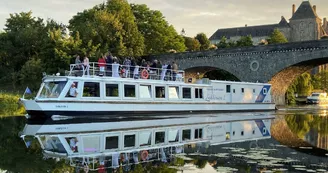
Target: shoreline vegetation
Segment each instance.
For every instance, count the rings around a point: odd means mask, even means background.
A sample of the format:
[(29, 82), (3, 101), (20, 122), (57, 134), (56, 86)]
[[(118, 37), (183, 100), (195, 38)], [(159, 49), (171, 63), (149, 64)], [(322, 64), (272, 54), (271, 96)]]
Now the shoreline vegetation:
[(19, 103), (19, 98), (22, 97), (17, 94), (18, 93), (1, 92), (0, 93), (0, 118), (12, 116), (22, 116), (26, 113), (23, 105)]

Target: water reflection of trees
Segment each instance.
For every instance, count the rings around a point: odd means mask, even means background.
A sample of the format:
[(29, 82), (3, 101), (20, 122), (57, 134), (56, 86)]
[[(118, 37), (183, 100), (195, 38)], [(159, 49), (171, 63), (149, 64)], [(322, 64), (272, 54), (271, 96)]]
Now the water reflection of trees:
[(1, 155), (0, 164), (0, 169), (5, 170), (9, 172), (29, 172), (38, 173), (51, 172), (55, 173), (63, 172), (67, 171), (72, 172), (74, 169), (65, 164), (66, 163), (62, 161), (58, 162), (52, 159), (48, 160), (44, 160), (42, 153), (38, 144), (36, 141), (33, 141), (29, 149), (26, 149), (24, 143), (18, 136), (19, 132), (24, 128), (25, 122), (25, 117), (11, 117), (9, 118), (4, 118), (0, 119), (0, 133), (1, 131), (0, 140), (0, 157)]
[(299, 138), (304, 138), (306, 134), (308, 134), (309, 133), (311, 129), (322, 135), (328, 135), (328, 118), (326, 117), (309, 114), (295, 114), (293, 115), (289, 115), (285, 116), (285, 120), (286, 120), (288, 126), (293, 133), (297, 134)]

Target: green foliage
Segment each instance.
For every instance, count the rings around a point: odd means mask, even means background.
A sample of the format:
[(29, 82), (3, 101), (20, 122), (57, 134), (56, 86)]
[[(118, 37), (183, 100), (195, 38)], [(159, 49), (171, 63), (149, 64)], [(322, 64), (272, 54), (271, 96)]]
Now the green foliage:
[(19, 75), (19, 80), (27, 86), (32, 90), (36, 90), (39, 88), (42, 77), (42, 69), (41, 60), (39, 59), (31, 59), (24, 64)]
[(227, 39), (224, 35), (220, 40), (220, 42), (216, 44), (217, 48), (220, 48), (218, 49), (223, 48), (229, 48), (231, 46), (227, 41)]
[(144, 4), (140, 5), (136, 4), (131, 4), (131, 8), (136, 19), (137, 25), (138, 25), (138, 29), (144, 38), (145, 48), (145, 54), (152, 54), (165, 53), (172, 49), (178, 52), (185, 51), (186, 48), (184, 44), (184, 40), (178, 34), (172, 25), (169, 25), (165, 18), (160, 11), (155, 10), (151, 10)]
[(20, 104), (18, 102), (20, 97), (17, 95), (2, 93), (0, 93), (0, 116), (20, 115), (21, 115), (25, 113), (25, 111), (24, 107)]
[(205, 33), (200, 33), (196, 35), (195, 39), (197, 39), (201, 45), (200, 50), (208, 50), (210, 46), (210, 41), (207, 37)]
[[(299, 97), (300, 96), (306, 96), (310, 95), (314, 88), (313, 86), (313, 82), (312, 78), (310, 74), (306, 72), (307, 73), (304, 73), (296, 79), (293, 82), (288, 88), (286, 94), (288, 103), (292, 104), (296, 103), (295, 93), (297, 93)], [(316, 85), (318, 85), (317, 83)]]
[(25, 117), (9, 117), (5, 118), (1, 118), (0, 129), (1, 133), (0, 138), (0, 154), (2, 158), (0, 160), (0, 168), (9, 172), (35, 173), (43, 173), (47, 172), (58, 173), (62, 173), (68, 171), (71, 173), (75, 170), (63, 161), (56, 162), (55, 160), (51, 159), (44, 160), (42, 152), (39, 144), (37, 140), (29, 135), (24, 138), (31, 140), (31, 146), (27, 149), (22, 139), (18, 135), (25, 125), (26, 121)]
[(326, 123), (327, 123), (327, 117), (322, 117), (317, 115), (307, 114), (295, 114), (293, 115), (285, 116), (285, 121), (286, 119), (287, 124), (292, 132), (298, 135), (298, 137), (303, 139), (307, 133), (309, 133), (312, 128), (315, 132), (317, 132), (321, 135), (327, 135), (328, 133), (328, 127)]
[(87, 48), (82, 48), (82, 41), (79, 36), (78, 31), (74, 36), (66, 37), (62, 35), (62, 29), (54, 29), (47, 32), (49, 36), (45, 41), (43, 50), (40, 54), (43, 66), (46, 72), (53, 74), (59, 72), (63, 74), (68, 67), (70, 63), (71, 59), (74, 59), (76, 54), (81, 54), (86, 55), (88, 52), (88, 56), (94, 56), (97, 49), (98, 49), (99, 45), (94, 46), (89, 43)]
[(252, 38), (249, 34), (248, 36), (242, 36), (236, 43), (236, 47), (246, 47), (253, 46), (253, 43)]
[(42, 19), (38, 18), (39, 19), (32, 17), (32, 12), (22, 12), (18, 14), (10, 14), (10, 18), (7, 19), (5, 30), (5, 35), (2, 36), (2, 44), (5, 48), (6, 53), (3, 59), (5, 59), (7, 67), (13, 68), (14, 71), (19, 71), (24, 64), (33, 57), (37, 56), (40, 51), (42, 47), (42, 39), (46, 36), (45, 27)]
[(70, 25), (69, 27), (75, 34), (79, 32), (82, 40), (84, 41), (82, 45), (86, 48), (93, 45), (94, 46), (100, 45), (100, 50), (103, 52), (110, 50), (114, 54), (121, 56), (138, 56), (143, 55), (144, 49), (144, 38), (138, 30), (136, 22), (130, 6), (125, 0), (110, 0), (105, 4), (101, 4), (90, 9), (77, 14), (69, 21)]
[(249, 34), (249, 36), (243, 36), (238, 40), (237, 41), (237, 42), (232, 41), (228, 42), (226, 37), (223, 36), (220, 40), (220, 42), (216, 44), (217, 48), (221, 49), (224, 48), (242, 47), (254, 46), (253, 45), (252, 37)]
[(298, 95), (302, 96), (306, 96), (310, 95), (313, 89), (313, 87), (311, 81), (311, 76), (308, 72), (304, 73), (300, 76), (297, 78), (296, 85), (296, 91), (298, 94)]
[(268, 44), (272, 44), (283, 43), (287, 43), (288, 41), (282, 32), (279, 31), (279, 29), (275, 29), (270, 35), (267, 41), (268, 41)]
[(201, 46), (201, 45), (197, 39), (189, 37), (184, 37), (184, 43), (187, 48), (187, 51), (199, 51)]
[(312, 76), (312, 82), (314, 89), (318, 89), (322, 90), (327, 91), (328, 83), (328, 71), (322, 71), (316, 74), (317, 75)]

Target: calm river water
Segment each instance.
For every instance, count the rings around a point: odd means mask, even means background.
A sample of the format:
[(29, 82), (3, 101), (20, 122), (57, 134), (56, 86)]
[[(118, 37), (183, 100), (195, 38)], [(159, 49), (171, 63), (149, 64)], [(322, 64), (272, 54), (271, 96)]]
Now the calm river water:
[[(326, 106), (312, 106), (292, 107), (269, 113), (276, 116), (271, 125), (271, 132), (272, 138), (258, 141), (257, 143), (251, 142), (247, 142), (205, 147), (201, 145), (189, 146), (184, 150), (186, 154), (177, 158), (174, 162), (162, 164), (163, 163), (150, 163), (147, 165), (143, 165), (129, 172), (156, 172), (169, 173), (173, 172), (194, 173), (205, 172), (203, 173), (226, 172), (328, 172), (328, 105)], [(37, 145), (32, 145), (28, 150), (24, 143), (18, 136), (19, 132), (22, 131), (26, 123), (25, 117), (9, 117), (0, 119), (0, 129), (1, 133), (0, 138), (0, 172), (40, 173), (51, 172), (78, 172), (64, 161), (53, 159), (44, 159), (42, 153)], [(124, 169), (120, 169), (116, 172), (124, 172)]]

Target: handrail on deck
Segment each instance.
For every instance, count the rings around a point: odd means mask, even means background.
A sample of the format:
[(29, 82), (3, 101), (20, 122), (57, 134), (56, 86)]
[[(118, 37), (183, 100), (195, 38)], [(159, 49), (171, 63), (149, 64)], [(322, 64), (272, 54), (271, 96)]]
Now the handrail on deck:
[(182, 70), (177, 70), (175, 71), (171, 69), (166, 69), (167, 66), (161, 68), (157, 68), (138, 66), (123, 65), (115, 63), (111, 64), (100, 63), (96, 62), (90, 62), (88, 66), (86, 66), (82, 63), (78, 64), (70, 64), (70, 70), (67, 75), (70, 76), (99, 76), (114, 77), (121, 78), (144, 79), (156, 80), (177, 81), (184, 81), (185, 72)]

